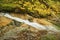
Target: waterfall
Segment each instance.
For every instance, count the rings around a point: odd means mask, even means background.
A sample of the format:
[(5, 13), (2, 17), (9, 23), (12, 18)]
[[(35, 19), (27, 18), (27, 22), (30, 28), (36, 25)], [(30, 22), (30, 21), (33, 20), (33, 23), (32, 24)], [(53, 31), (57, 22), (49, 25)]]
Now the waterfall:
[[(54, 32), (52, 33), (59, 32), (60, 32), (60, 31), (56, 29), (53, 25), (46, 25), (48, 26), (43, 25), (33, 22), (27, 21), (29, 20), (24, 20), (20, 18), (11, 16), (9, 13), (1, 13), (0, 15), (2, 16), (4, 16), (13, 20), (24, 23), (30, 25), (30, 27), (33, 27), (40, 30), (47, 30), (49, 32)], [(18, 32), (24, 29), (24, 28), (17, 27), (13, 29), (8, 32), (5, 33), (4, 36), (1, 37), (0, 40), (11, 37), (17, 37), (13, 35), (16, 35), (16, 32)], [(1, 15), (1, 14), (2, 14), (3, 15)]]
[(6, 13), (4, 16), (6, 17), (14, 20), (20, 22), (30, 25), (32, 27), (36, 28), (40, 30), (48, 30), (52, 31), (56, 31), (58, 30), (54, 27), (50, 25), (46, 26), (33, 22), (27, 21), (29, 20), (24, 20), (20, 18), (11, 16), (10, 14)]

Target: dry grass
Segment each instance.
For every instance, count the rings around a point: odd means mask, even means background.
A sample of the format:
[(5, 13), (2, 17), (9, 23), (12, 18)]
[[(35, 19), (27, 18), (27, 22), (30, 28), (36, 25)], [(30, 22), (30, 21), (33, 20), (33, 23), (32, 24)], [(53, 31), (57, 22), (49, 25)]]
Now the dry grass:
[(5, 26), (11, 22), (12, 20), (5, 17), (0, 17), (0, 26)]

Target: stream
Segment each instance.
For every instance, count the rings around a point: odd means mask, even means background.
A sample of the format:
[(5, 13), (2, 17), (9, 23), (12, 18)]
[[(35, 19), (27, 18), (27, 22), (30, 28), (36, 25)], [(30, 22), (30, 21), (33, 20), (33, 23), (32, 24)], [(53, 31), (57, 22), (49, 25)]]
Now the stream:
[[(24, 23), (30, 25), (30, 27), (33, 27), (37, 29), (42, 30), (52, 31), (54, 34), (54, 32), (58, 32), (60, 31), (56, 29), (55, 26), (51, 25), (47, 25), (47, 26), (39, 24), (40, 23), (31, 22), (27, 20), (24, 20), (20, 18), (11, 16), (9, 13), (3, 13), (1, 14), (0, 15), (3, 16), (4, 16), (13, 20)], [(1, 40), (11, 36), (14, 37), (15, 37), (14, 34), (15, 36), (18, 31), (19, 33), (21, 29), (25, 29), (23, 28), (18, 27), (14, 29), (13, 29), (8, 32), (5, 33), (4, 36), (3, 36), (0, 38)]]
[(30, 25), (32, 27), (36, 28), (40, 30), (44, 30), (53, 31), (57, 31), (55, 32), (59, 31), (52, 25), (49, 25), (45, 26), (37, 23), (28, 21), (29, 20), (24, 20), (20, 18), (11, 16), (9, 13), (3, 13), (2, 12), (2, 16), (4, 14), (4, 16), (13, 20), (24, 23)]

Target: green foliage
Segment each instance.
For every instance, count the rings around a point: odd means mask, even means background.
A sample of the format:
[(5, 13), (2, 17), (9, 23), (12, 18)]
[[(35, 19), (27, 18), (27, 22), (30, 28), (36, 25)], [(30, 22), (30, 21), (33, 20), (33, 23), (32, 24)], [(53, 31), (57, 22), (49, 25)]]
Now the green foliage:
[[(51, 14), (53, 13), (60, 12), (59, 9), (60, 11), (59, 5), (60, 3), (58, 1), (58, 3), (54, 1), (50, 0), (0, 0), (0, 11), (3, 10), (1, 11), (5, 10), (7, 11), (10, 10), (14, 11), (11, 9), (15, 9), (16, 11), (16, 9), (21, 10), (25, 10), (27, 14), (28, 13), (32, 13), (33, 16), (34, 14), (34, 18), (35, 16), (40, 15), (37, 17), (45, 17), (53, 15)], [(36, 14), (37, 14), (38, 15), (36, 15)], [(30, 15), (31, 15), (31, 14), (30, 14)]]

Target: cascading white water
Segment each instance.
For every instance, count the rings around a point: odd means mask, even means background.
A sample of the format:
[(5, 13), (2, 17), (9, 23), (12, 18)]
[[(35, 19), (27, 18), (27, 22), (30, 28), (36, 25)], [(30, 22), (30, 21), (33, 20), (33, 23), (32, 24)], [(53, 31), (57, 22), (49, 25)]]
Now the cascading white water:
[(27, 20), (25, 20), (15, 17), (10, 16), (12, 15), (6, 14), (3, 16), (10, 18), (19, 22), (21, 22), (29, 25), (38, 29), (47, 29), (41, 25), (37, 24), (39, 23), (30, 22)]
[(32, 27), (36, 28), (40, 30), (48, 30), (52, 31), (56, 31), (58, 30), (54, 27), (50, 25), (48, 26), (44, 26), (40, 24), (33, 22), (29, 22), (31, 21), (21, 19), (16, 17), (11, 16), (10, 14), (6, 13), (4, 16), (17, 21), (20, 22), (30, 25)]
[[(57, 30), (54, 26), (50, 25), (45, 26), (37, 23), (28, 21), (29, 20), (24, 20), (20, 18), (14, 17), (7, 13), (1, 13), (2, 15), (1, 16), (5, 16), (6, 17), (14, 20), (20, 22), (30, 25), (32, 27), (36, 28), (40, 30), (44, 30), (53, 31), (53, 34), (55, 32), (59, 32), (59, 30)], [(0, 40), (11, 37), (15, 37), (16, 39), (16, 36), (13, 36), (17, 34), (15, 33), (21, 31), (19, 30), (24, 28), (17, 27), (13, 29), (8, 32), (5, 33), (4, 36), (1, 37)], [(5, 14), (6, 15), (4, 15), (4, 14)]]

